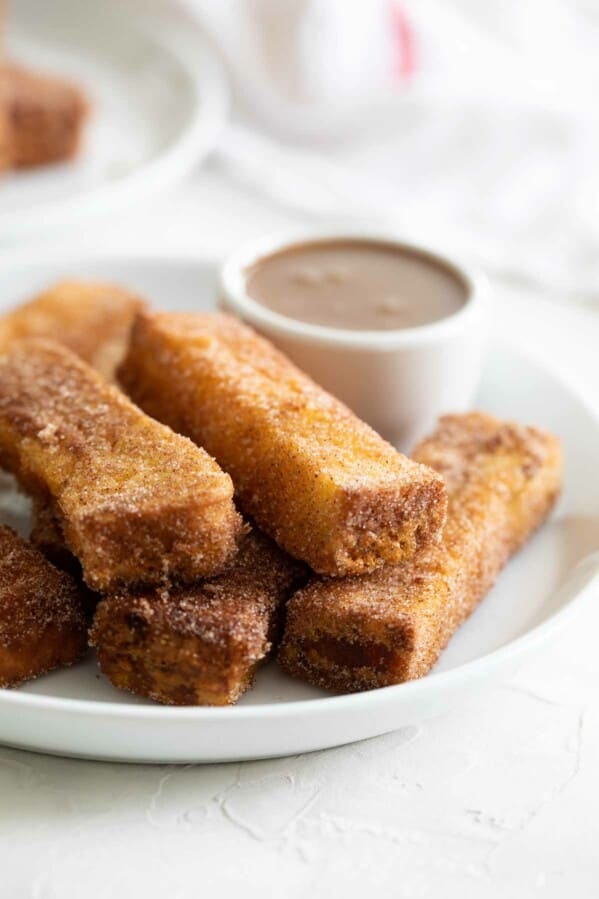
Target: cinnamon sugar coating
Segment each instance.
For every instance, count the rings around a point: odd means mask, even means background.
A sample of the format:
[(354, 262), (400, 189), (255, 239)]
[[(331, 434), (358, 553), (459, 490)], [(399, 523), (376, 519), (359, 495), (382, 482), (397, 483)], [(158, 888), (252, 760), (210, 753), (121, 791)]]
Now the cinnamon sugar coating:
[(481, 413), (444, 416), (434, 434), (415, 448), (414, 458), (438, 471), (446, 481), (449, 498), (448, 515), (441, 542), (411, 562), (377, 571), (373, 575), (336, 580), (316, 578), (290, 600), (279, 662), (288, 673), (325, 688), (345, 692), (357, 691), (394, 684), (422, 676), (430, 670), (453, 634), (490, 589), (504, 565), (548, 515), (561, 489), (562, 461), (559, 440), (549, 433), (496, 419)]
[(236, 543), (242, 524), (232, 502), (233, 488), (231, 480), (204, 451), (144, 414), (123, 395), (67, 349), (50, 341), (32, 339), (15, 342), (0, 359), (0, 464), (15, 474), (22, 488), (41, 502), (49, 502), (67, 548), (79, 559), (87, 586), (102, 591), (123, 583), (160, 583), (171, 577), (189, 582), (221, 570), (236, 551)]
[(48, 338), (62, 343), (109, 379), (113, 379), (117, 367), (125, 353), (134, 316), (144, 305), (143, 300), (127, 290), (113, 284), (67, 280), (59, 282), (0, 318), (0, 350), (7, 348), (12, 341), (23, 338), (36, 337)]
[(17, 168), (37, 166), (69, 159), (76, 155), (88, 109), (88, 103), (83, 93), (77, 86), (65, 79), (31, 71), (14, 63), (5, 61), (0, 66), (0, 103), (7, 121), (7, 153), (11, 166)]
[(117, 592), (99, 604), (91, 633), (92, 642), (97, 648), (100, 668), (115, 686), (163, 703), (182, 705), (225, 705), (233, 703), (252, 685), (255, 670), (268, 654), (280, 628), (280, 615), (284, 601), (306, 578), (304, 566), (292, 560), (263, 535), (253, 531), (242, 540), (239, 553), (228, 571), (220, 576), (189, 587)]
[(84, 654), (87, 644), (87, 629), (79, 592), (75, 583), (68, 575), (56, 569), (34, 548), (6, 526), (0, 526), (0, 687), (10, 687), (56, 668), (73, 664)]
[(129, 351), (118, 375), (125, 389), (144, 410), (207, 449), (233, 478), (240, 508), (290, 554), (308, 563), (316, 571), (332, 575), (367, 572), (386, 564), (406, 559), (436, 538), (445, 519), (446, 497), (442, 479), (428, 468), (406, 459), (336, 399), (319, 387), (268, 342), (234, 318), (224, 315), (139, 313), (134, 324)]

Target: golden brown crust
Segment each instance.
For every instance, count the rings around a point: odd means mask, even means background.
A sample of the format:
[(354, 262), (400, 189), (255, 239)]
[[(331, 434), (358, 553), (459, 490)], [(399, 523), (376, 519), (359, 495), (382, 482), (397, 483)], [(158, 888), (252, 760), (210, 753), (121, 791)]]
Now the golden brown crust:
[(292, 555), (307, 562), (314, 570), (333, 575), (370, 571), (386, 563), (408, 558), (437, 537), (445, 518), (446, 498), (442, 479), (432, 471), (405, 458), (338, 401), (315, 384), (266, 341), (229, 315), (139, 314), (134, 325), (129, 352), (118, 374), (126, 390), (147, 412), (204, 446), (232, 476), (241, 509)]
[(490, 589), (504, 564), (548, 515), (560, 491), (563, 463), (558, 439), (548, 433), (507, 422), (479, 413), (443, 417), (436, 432), (417, 447), (413, 457), (443, 474), (449, 493), (448, 517), (441, 544), (429, 549), (411, 563), (384, 569), (366, 577), (339, 580), (315, 579), (289, 601), (286, 628), (278, 659), (287, 672), (321, 687), (348, 692), (388, 685), (423, 676), (432, 667), (452, 635)]
[(42, 165), (69, 159), (76, 155), (79, 147), (83, 125), (90, 105), (81, 90), (71, 82), (64, 79), (31, 71), (12, 62), (3, 62), (0, 66), (0, 104), (6, 112), (8, 136), (8, 155), (11, 166), (18, 168)]
[(66, 280), (59, 282), (0, 318), (0, 351), (6, 350), (12, 341), (24, 338), (39, 337), (57, 340), (109, 379), (113, 379), (117, 368), (125, 354), (134, 315), (145, 306), (143, 300), (131, 292), (116, 285), (105, 283)]
[(50, 501), (65, 543), (81, 563), (86, 582), (91, 589), (106, 590), (119, 583), (159, 583), (169, 578), (191, 581), (221, 570), (235, 552), (242, 521), (232, 505), (232, 481), (203, 450), (142, 413), (124, 395), (63, 347), (49, 341), (31, 339), (14, 343), (0, 361), (0, 463), (16, 476), (24, 490), (43, 502)]
[(12, 686), (56, 668), (73, 664), (83, 655), (87, 644), (87, 629), (79, 592), (75, 583), (69, 576), (53, 567), (38, 551), (7, 527), (0, 525), (0, 687)]
[(92, 642), (96, 645), (101, 669), (116, 686), (167, 704), (192, 705), (198, 704), (223, 705), (235, 702), (251, 685), (256, 667), (267, 655), (278, 630), (282, 605), (287, 596), (305, 579), (305, 568), (282, 553), (268, 538), (253, 530), (243, 540), (238, 554), (230, 569), (221, 576), (191, 587), (120, 592), (102, 601), (98, 607), (92, 631)]

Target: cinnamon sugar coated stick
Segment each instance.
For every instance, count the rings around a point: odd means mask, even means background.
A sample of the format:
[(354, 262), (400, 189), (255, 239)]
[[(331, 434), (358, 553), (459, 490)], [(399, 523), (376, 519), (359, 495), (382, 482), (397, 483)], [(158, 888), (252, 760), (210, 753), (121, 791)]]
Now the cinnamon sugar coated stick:
[(239, 507), (290, 554), (307, 562), (314, 570), (332, 575), (371, 571), (384, 564), (405, 560), (437, 537), (445, 518), (446, 496), (442, 479), (429, 469), (405, 458), (344, 406), (307, 377), (269, 343), (234, 318), (224, 315), (139, 313), (134, 324), (129, 352), (119, 372), (120, 381), (136, 402), (150, 414), (204, 446), (233, 478)]
[(546, 518), (562, 486), (562, 459), (559, 441), (552, 435), (537, 429), (504, 422), (480, 413), (443, 417), (436, 432), (417, 447), (413, 457), (437, 470), (445, 479), (449, 496), (448, 516), (441, 542), (410, 563), (381, 570), (369, 576), (337, 580), (315, 579), (289, 601), (285, 632), (279, 655), (279, 662), (288, 673), (322, 687), (345, 692), (370, 689), (421, 677), (433, 666), (452, 635), (490, 589), (504, 564)]
[(163, 703), (185, 705), (226, 705), (234, 702), (251, 686), (256, 668), (267, 656), (279, 630), (283, 602), (305, 579), (305, 567), (288, 557), (263, 535), (253, 531), (242, 540), (240, 550), (230, 569), (220, 576), (189, 587), (119, 592), (101, 602), (97, 610), (92, 631), (92, 642), (97, 648), (100, 667), (114, 685)]
[(0, 359), (0, 464), (15, 474), (23, 490), (49, 503), (67, 547), (80, 561), (86, 582), (91, 589), (105, 590), (119, 583), (159, 583), (171, 577), (187, 581), (210, 575), (223, 568), (235, 552), (242, 522), (232, 503), (233, 488), (231, 480), (203, 450), (142, 413), (125, 396), (64, 347), (49, 341), (31, 339), (15, 342)]
[(144, 305), (144, 301), (133, 293), (116, 285), (104, 283), (80, 281), (60, 281), (30, 300), (17, 307), (0, 318), (0, 350), (6, 349), (13, 340), (32, 337), (48, 338), (62, 343), (109, 379), (114, 377), (115, 370), (125, 353), (134, 316)]
[(83, 126), (88, 112), (88, 103), (82, 91), (70, 81), (43, 73), (34, 72), (14, 63), (5, 61), (0, 64), (0, 104), (7, 122), (7, 153), (12, 167), (21, 168), (42, 165), (69, 159), (76, 155), (79, 147)]
[(66, 574), (53, 567), (40, 553), (8, 527), (0, 526), (0, 687), (12, 686), (56, 668), (71, 665), (83, 655), (87, 644), (87, 629), (81, 599), (75, 582)]
[(11, 134), (10, 121), (8, 111), (2, 101), (2, 93), (0, 87), (0, 175), (10, 168), (12, 156), (11, 143), (12, 138)]

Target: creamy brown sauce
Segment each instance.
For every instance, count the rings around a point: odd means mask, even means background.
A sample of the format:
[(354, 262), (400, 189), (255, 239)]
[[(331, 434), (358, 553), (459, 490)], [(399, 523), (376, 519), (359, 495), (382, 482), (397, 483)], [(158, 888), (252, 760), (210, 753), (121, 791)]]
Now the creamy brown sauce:
[(451, 269), (421, 253), (401, 249), (392, 243), (343, 239), (298, 244), (262, 258), (247, 270), (246, 290), (251, 298), (273, 311), (294, 319), (323, 326), (356, 330), (386, 330), (410, 328), (435, 322), (457, 312), (467, 300), (467, 287), (458, 274)]

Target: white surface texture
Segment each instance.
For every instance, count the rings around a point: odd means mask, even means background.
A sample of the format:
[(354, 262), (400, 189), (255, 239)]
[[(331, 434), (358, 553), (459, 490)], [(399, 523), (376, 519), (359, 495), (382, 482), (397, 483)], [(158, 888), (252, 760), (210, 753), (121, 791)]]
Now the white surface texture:
[[(367, 891), (395, 899), (442, 896), (483, 899), (499, 897), (596, 897), (599, 880), (597, 849), (599, 721), (597, 633), (599, 609), (590, 604), (562, 636), (510, 681), (474, 700), (469, 708), (358, 745), (280, 760), (214, 766), (146, 767), (64, 760), (0, 748), (0, 895), (9, 899), (103, 899), (122, 896), (179, 899), (212, 896), (359, 897)], [(197, 248), (198, 255), (220, 253), (263, 230), (294, 222), (238, 191), (209, 169), (170, 196), (105, 225), (97, 224), (68, 237), (79, 253), (84, 246)], [(551, 304), (542, 298), (494, 283), (494, 332), (508, 334), (561, 368), (595, 406), (599, 377), (596, 367), (599, 322), (592, 312)]]

